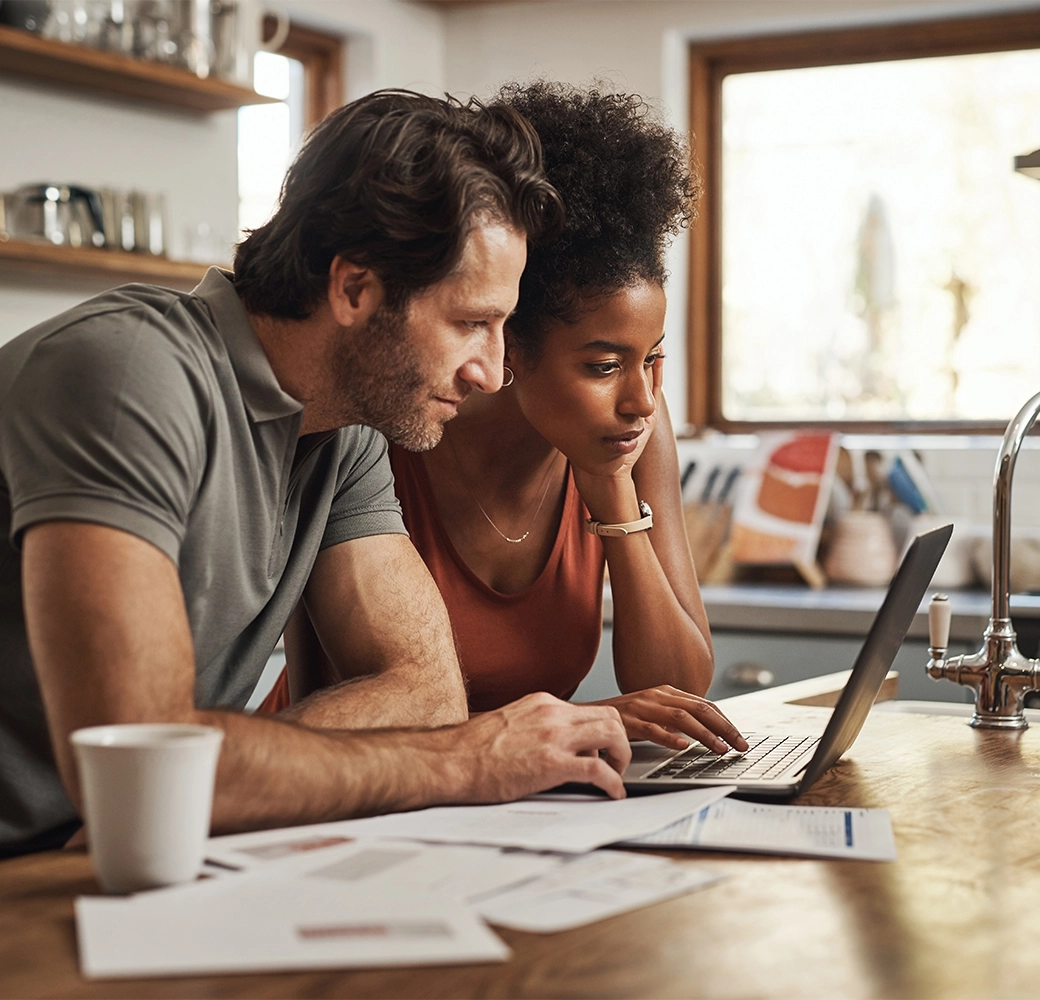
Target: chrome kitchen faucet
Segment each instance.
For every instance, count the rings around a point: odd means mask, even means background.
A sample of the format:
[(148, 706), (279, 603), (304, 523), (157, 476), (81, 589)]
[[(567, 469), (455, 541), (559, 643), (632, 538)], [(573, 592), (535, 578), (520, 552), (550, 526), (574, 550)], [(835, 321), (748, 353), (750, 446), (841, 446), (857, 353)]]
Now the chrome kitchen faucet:
[(994, 476), (992, 614), (983, 636), (983, 645), (979, 651), (947, 658), (951, 613), (947, 595), (934, 594), (929, 606), (929, 660), (926, 673), (935, 680), (946, 679), (971, 687), (975, 694), (975, 710), (969, 725), (976, 728), (1023, 729), (1028, 725), (1023, 712), (1025, 693), (1040, 688), (1040, 660), (1025, 658), (1018, 649), (1010, 612), (1010, 535), (1012, 479), (1016, 460), (1024, 438), (1040, 414), (1040, 393), (1026, 403), (1007, 427), (997, 459)]

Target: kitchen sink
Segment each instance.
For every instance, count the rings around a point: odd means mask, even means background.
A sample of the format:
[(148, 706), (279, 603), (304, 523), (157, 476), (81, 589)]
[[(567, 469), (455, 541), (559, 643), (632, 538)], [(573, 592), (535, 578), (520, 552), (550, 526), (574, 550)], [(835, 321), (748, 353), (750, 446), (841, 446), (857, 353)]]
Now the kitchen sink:
[[(918, 700), (890, 700), (876, 703), (872, 710), (876, 712), (892, 712), (931, 715), (940, 715), (960, 717), (967, 719), (971, 717), (975, 707), (970, 703), (958, 703)], [(1040, 723), (1040, 709), (1024, 709), (1025, 719), (1032, 724)]]

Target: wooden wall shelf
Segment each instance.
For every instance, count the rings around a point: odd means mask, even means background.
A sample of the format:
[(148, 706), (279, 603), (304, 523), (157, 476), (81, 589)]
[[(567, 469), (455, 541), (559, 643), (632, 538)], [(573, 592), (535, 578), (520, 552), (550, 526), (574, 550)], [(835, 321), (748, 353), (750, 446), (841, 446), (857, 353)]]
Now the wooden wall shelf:
[(79, 248), (13, 239), (0, 243), (0, 274), (30, 274), (108, 280), (114, 285), (130, 281), (142, 281), (183, 289), (190, 289), (201, 280), (209, 265), (194, 262), (173, 260), (165, 257), (94, 248)]
[(0, 73), (8, 73), (69, 86), (85, 88), (134, 100), (203, 113), (231, 109), (250, 104), (274, 103), (275, 99), (260, 95), (251, 90), (217, 78), (202, 79), (182, 68), (136, 59), (120, 54), (43, 38), (23, 30), (0, 25)]

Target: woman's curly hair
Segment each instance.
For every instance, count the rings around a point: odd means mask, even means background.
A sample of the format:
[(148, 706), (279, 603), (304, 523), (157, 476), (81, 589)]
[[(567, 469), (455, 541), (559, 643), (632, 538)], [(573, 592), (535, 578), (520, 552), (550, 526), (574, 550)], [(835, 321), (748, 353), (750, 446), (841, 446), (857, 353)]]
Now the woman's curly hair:
[(528, 84), (515, 83), (504, 86), (489, 107), (506, 106), (521, 113), (533, 125), (541, 140), (546, 175), (563, 199), (567, 219), (561, 237), (532, 248), (521, 280), (518, 306), (508, 325), (516, 345), (531, 361), (538, 358), (547, 323), (554, 321), (575, 322), (594, 299), (643, 280), (663, 285), (666, 275), (664, 257), (668, 241), (695, 217), (695, 204), (701, 189), (686, 146), (676, 132), (663, 124), (639, 95), (612, 92), (605, 86), (583, 89), (544, 80)]

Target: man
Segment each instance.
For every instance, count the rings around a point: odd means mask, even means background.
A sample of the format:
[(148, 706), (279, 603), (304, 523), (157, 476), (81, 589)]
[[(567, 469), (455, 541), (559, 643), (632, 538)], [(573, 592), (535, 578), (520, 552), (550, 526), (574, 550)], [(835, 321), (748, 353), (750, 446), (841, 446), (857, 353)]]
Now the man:
[[(225, 731), (212, 820), (217, 832), (313, 821), (441, 803), (503, 801), (569, 780), (590, 781), (617, 797), (629, 747), (614, 709), (570, 706), (540, 694), (470, 721), (443, 601), (403, 531), (380, 432), (412, 449), (430, 448), (469, 391), (496, 392), (502, 378), (503, 323), (515, 304), (527, 243), (555, 226), (559, 200), (542, 175), (536, 137), (518, 114), (383, 91), (345, 106), (317, 127), (286, 178), (279, 211), (238, 248), (234, 276), (214, 269), (191, 295), (138, 285), (108, 292), (24, 334), (0, 350), (0, 513), (8, 542), (0, 570), (0, 847), (8, 855), (60, 845), (76, 829), (79, 789), (67, 735), (79, 726), (129, 722), (201, 722)], [(250, 717), (240, 713), (275, 642), (296, 609), (305, 614), (342, 683), (300, 705), (291, 720)]]

